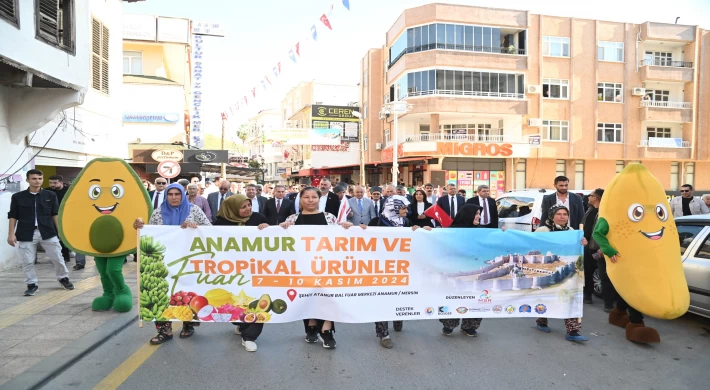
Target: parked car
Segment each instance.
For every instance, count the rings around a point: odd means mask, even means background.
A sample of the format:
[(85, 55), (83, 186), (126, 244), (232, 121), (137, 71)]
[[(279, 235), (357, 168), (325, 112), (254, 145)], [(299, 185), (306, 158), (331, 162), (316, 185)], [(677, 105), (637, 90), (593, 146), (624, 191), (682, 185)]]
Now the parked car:
[[(675, 219), (680, 242), (680, 249), (683, 266), (690, 293), (690, 303), (689, 312), (710, 318), (710, 215), (691, 216), (681, 217)], [(601, 298), (602, 291), (601, 282), (597, 270), (594, 271), (594, 294)]]
[(536, 230), (540, 226), (541, 207), (542, 199), (544, 195), (555, 192), (555, 189), (522, 189), (507, 192), (499, 196), (496, 200), (499, 218), (499, 227), (505, 226), (506, 228), (531, 232)]

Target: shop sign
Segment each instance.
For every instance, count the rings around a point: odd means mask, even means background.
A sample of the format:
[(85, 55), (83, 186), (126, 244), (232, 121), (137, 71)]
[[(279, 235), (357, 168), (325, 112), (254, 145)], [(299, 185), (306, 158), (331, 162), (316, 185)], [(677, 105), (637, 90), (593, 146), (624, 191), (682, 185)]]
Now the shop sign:
[(123, 27), (122, 31), (123, 39), (129, 40), (133, 40), (156, 41), (156, 20), (155, 16), (149, 15), (127, 14), (123, 14)]
[(183, 161), (187, 163), (226, 163), (230, 162), (229, 153), (227, 150), (184, 150), (184, 157)]
[(530, 135), (529, 138), (529, 145), (534, 148), (539, 148), (541, 145), (541, 136), (539, 135)]
[(180, 119), (181, 115), (178, 113), (134, 113), (130, 112), (128, 113), (123, 113), (123, 122), (126, 123), (177, 123)]
[(202, 22), (193, 21), (192, 26), (192, 33), (199, 35), (207, 35), (224, 37), (224, 27), (220, 23)]
[(158, 17), (157, 22), (157, 40), (161, 42), (171, 42), (187, 44), (189, 41), (189, 20), (187, 19), (178, 18)]
[(179, 161), (183, 159), (183, 153), (179, 150), (156, 150), (151, 153), (151, 157), (157, 162), (170, 161)]
[(508, 157), (513, 155), (513, 145), (506, 143), (499, 144), (495, 143), (456, 142), (455, 142), (437, 142), (437, 154), (441, 155), (456, 156), (494, 157)]
[(359, 142), (360, 120), (352, 114), (354, 110), (358, 110), (358, 107), (343, 106), (312, 105), (312, 128), (317, 129), (321, 128), (336, 129), (340, 130), (341, 140), (349, 142)]

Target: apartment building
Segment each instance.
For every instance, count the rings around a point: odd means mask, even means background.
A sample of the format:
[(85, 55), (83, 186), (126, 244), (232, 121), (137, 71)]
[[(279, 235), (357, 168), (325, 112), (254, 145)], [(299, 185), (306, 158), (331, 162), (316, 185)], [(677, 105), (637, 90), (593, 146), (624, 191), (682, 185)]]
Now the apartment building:
[[(697, 26), (645, 22), (639, 24), (539, 15), (525, 11), (442, 4), (431, 4), (405, 10), (386, 34), (384, 47), (369, 50), (361, 62), (361, 103), (371, 115), (363, 122), (367, 136), (368, 181), (381, 182), (391, 179), (392, 159), (396, 149), (400, 163), (399, 175), (410, 186), (425, 182), (443, 185), (452, 181), (471, 192), (476, 185), (487, 184), (496, 192), (528, 187), (551, 188), (555, 175), (568, 175), (572, 189), (604, 187), (628, 162), (640, 162), (647, 166), (669, 192), (686, 182), (700, 189), (710, 189), (710, 178), (695, 173), (710, 168), (710, 94), (710, 33)], [(394, 116), (381, 108), (396, 99), (406, 102), (407, 112), (398, 114), (397, 140), (394, 135)]]
[(249, 119), (246, 126), (248, 147), (249, 151), (249, 158), (259, 161), (263, 161), (264, 178), (264, 182), (274, 184), (286, 184), (287, 172), (287, 167), (283, 164), (284, 156), (284, 152), (281, 145), (270, 140), (268, 136), (272, 129), (277, 129), (281, 128), (282, 122), (282, 117), (279, 109), (269, 109), (260, 111), (253, 117)]

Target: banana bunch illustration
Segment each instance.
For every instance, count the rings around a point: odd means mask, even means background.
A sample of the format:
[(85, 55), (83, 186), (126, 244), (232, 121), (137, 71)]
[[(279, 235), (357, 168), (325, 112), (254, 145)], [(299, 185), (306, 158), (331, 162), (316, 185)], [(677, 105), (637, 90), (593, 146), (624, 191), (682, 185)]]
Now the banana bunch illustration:
[(145, 321), (163, 321), (167, 320), (163, 315), (169, 304), (169, 297), (168, 293), (169, 287), (168, 283), (165, 279), (168, 274), (168, 270), (163, 262), (165, 246), (156, 241), (151, 236), (142, 236), (140, 242), (141, 255), (140, 260), (140, 312), (141, 318)]

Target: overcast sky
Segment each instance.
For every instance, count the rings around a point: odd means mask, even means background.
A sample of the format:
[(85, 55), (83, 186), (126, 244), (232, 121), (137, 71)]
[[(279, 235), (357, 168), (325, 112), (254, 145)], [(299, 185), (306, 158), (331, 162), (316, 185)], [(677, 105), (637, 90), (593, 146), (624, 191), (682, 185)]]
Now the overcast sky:
[[(206, 131), (216, 134), (221, 131), (219, 113), (233, 102), (242, 101), (245, 94), (249, 100), (248, 112), (238, 119), (242, 120), (262, 109), (277, 108), (287, 92), (301, 80), (315, 79), (322, 82), (353, 85), (359, 82), (359, 63), (369, 48), (379, 47), (384, 44), (385, 34), (404, 9), (434, 2), (425, 0), (350, 0), (350, 12), (337, 0), (149, 0), (139, 3), (123, 3), (124, 13), (148, 14), (188, 18), (197, 21), (218, 22), (225, 26), (226, 37), (205, 37), (205, 93), (204, 102)], [(649, 21), (672, 23), (679, 17), (679, 24), (697, 25), (710, 29), (710, 0), (633, 0), (603, 0), (585, 1), (563, 0), (452, 0), (440, 2), (522, 10), (530, 10), (532, 13), (638, 23)], [(300, 41), (302, 56), (295, 65), (289, 58), (288, 52)], [(320, 16), (330, 10), (332, 4), (334, 9), (330, 19), (333, 30), (329, 31), (319, 20)], [(305, 42), (314, 23), (318, 32), (317, 42)], [(280, 61), (283, 73), (279, 79), (275, 79), (272, 69)], [(264, 90), (261, 83), (266, 75), (273, 84)], [(257, 100), (251, 94), (252, 87), (256, 87)], [(231, 127), (236, 127), (238, 121), (231, 121)]]

